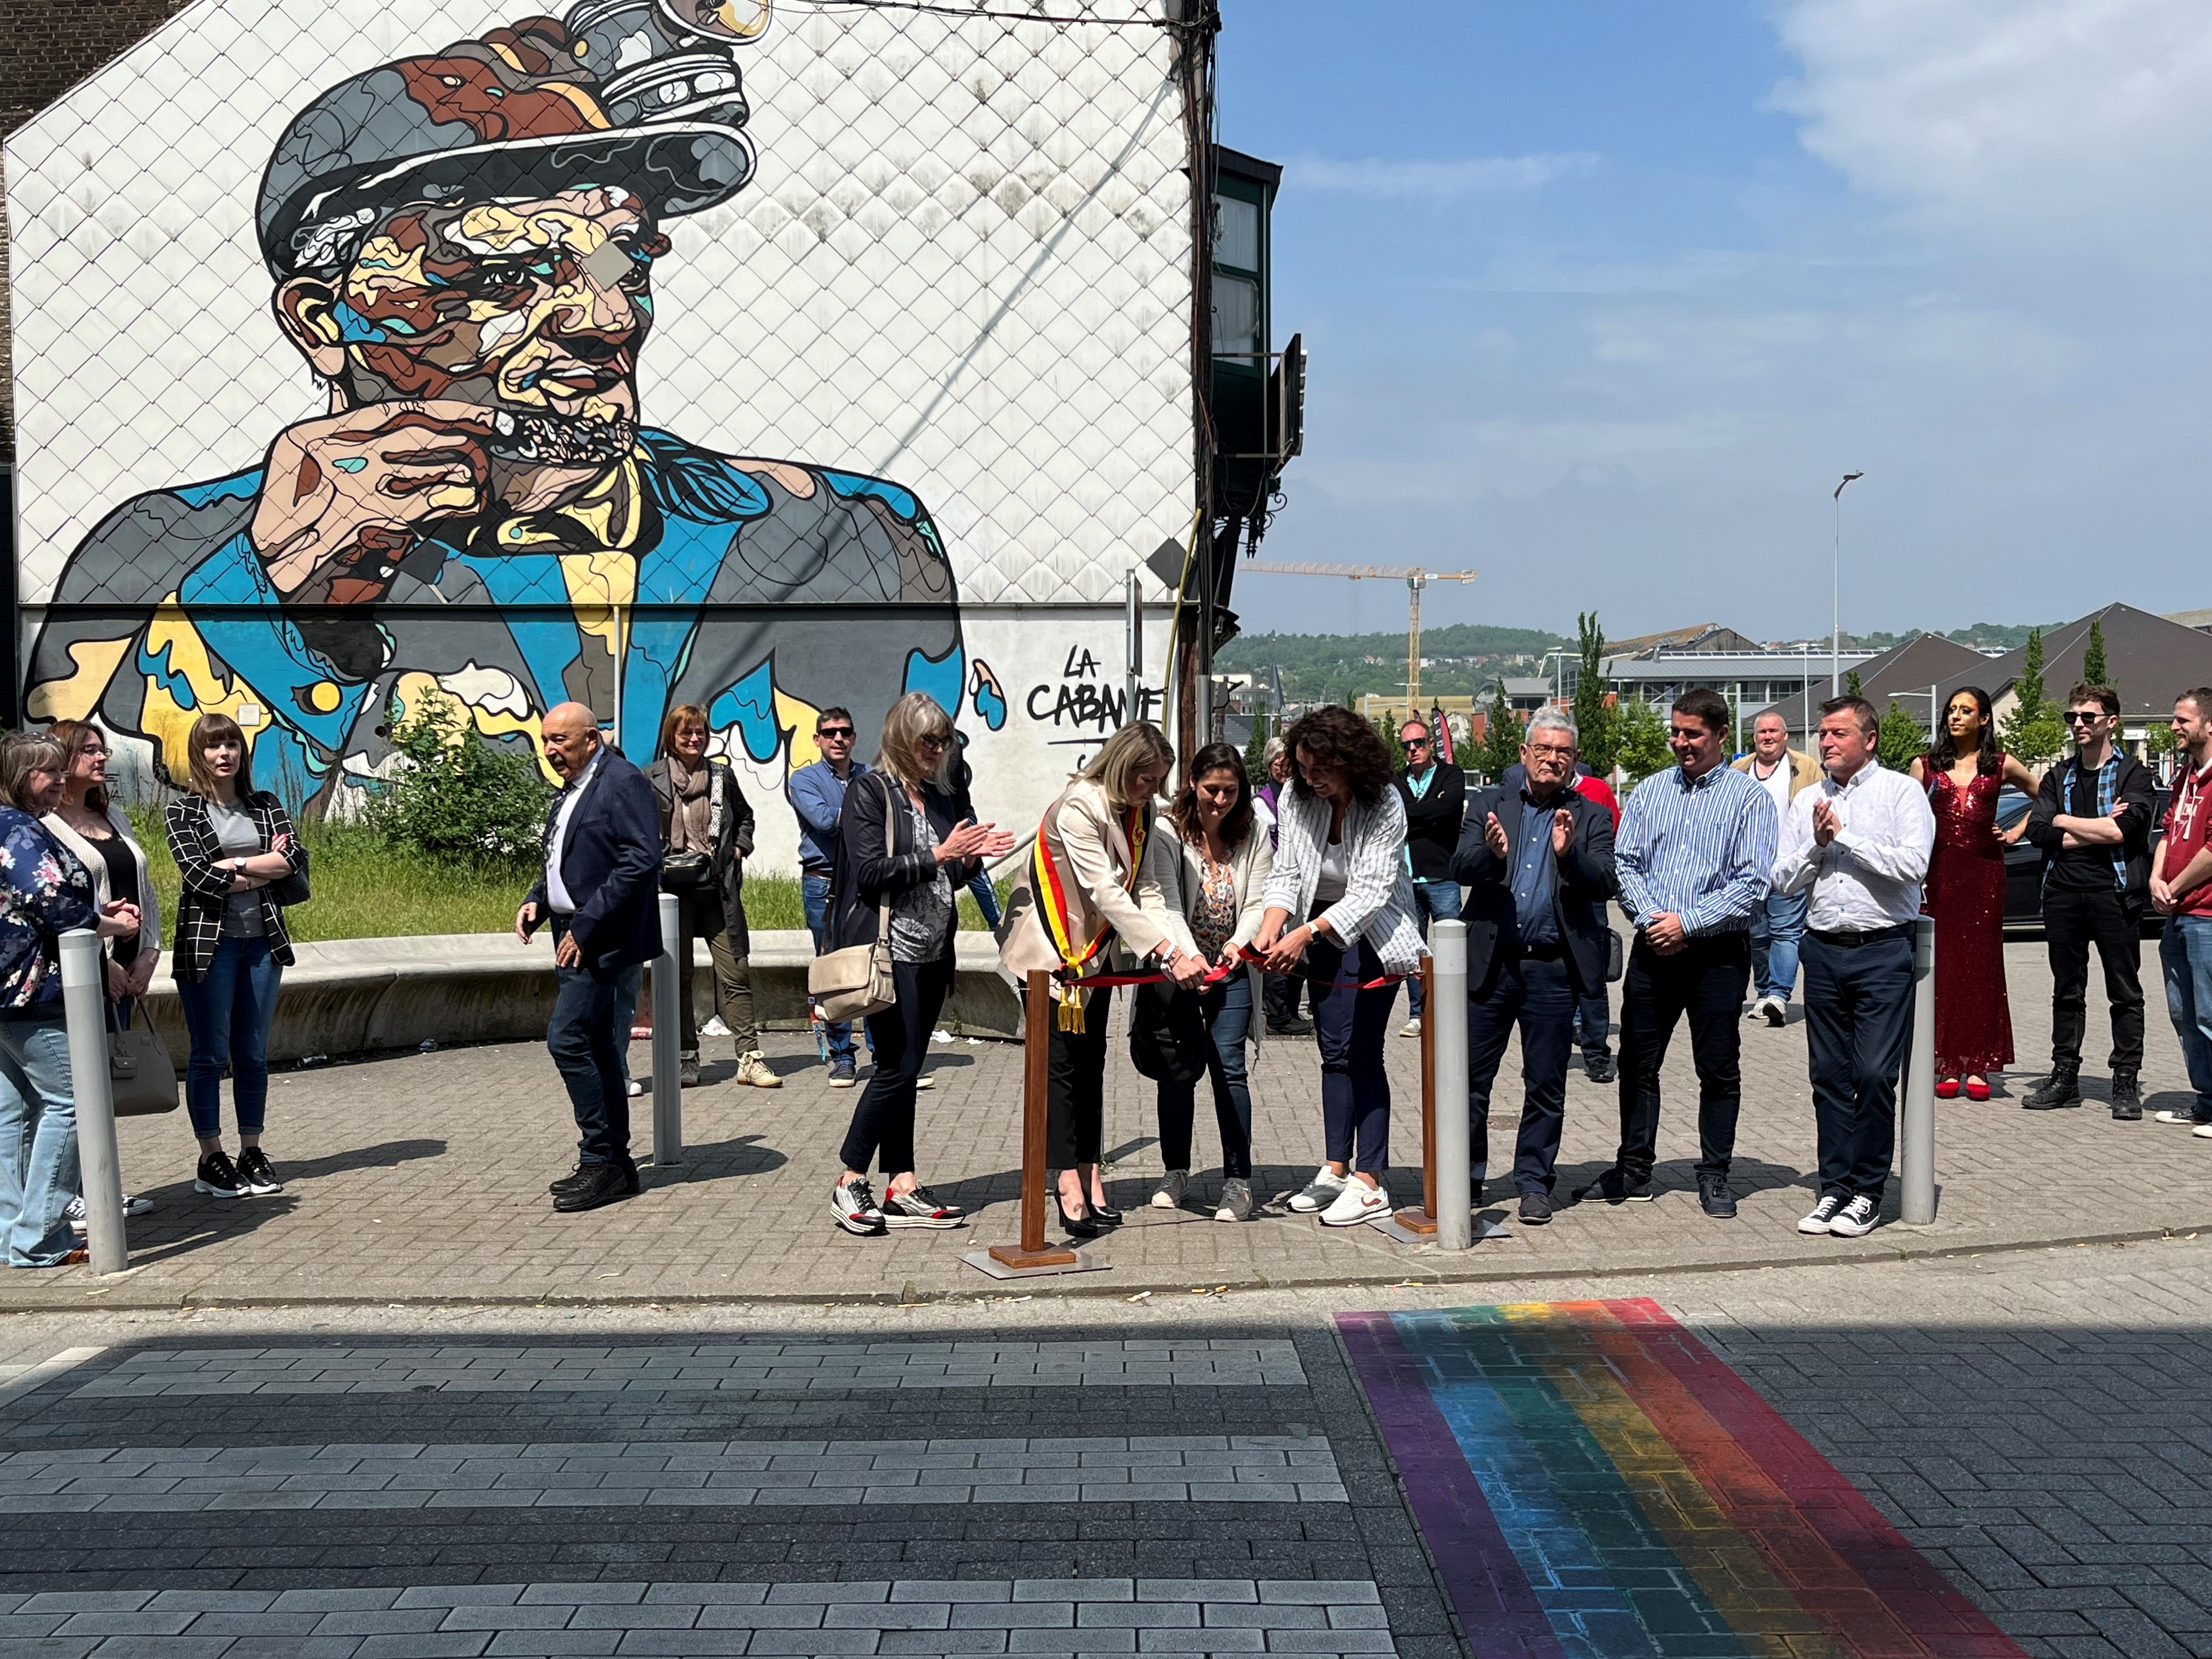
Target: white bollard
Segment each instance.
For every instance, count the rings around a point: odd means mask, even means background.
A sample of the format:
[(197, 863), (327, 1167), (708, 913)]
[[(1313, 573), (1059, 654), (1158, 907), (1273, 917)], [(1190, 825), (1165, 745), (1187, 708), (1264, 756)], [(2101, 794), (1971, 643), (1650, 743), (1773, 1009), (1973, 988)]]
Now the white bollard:
[(120, 1273), (128, 1265), (118, 1143), (113, 1112), (106, 1021), (105, 969), (100, 937), (91, 929), (72, 929), (60, 935), (59, 952), (77, 1130), (81, 1178), (87, 1213), (88, 1259), (94, 1273)]
[(1923, 915), (1915, 924), (1913, 959), (1914, 997), (1912, 1035), (1905, 1060), (1900, 1134), (1901, 1220), (1906, 1224), (1926, 1225), (1936, 1218), (1936, 1119), (1934, 1084), (1935, 981), (1935, 921)]
[(1424, 1018), (1434, 1021), (1435, 1126), (1433, 1156), (1437, 1162), (1437, 1243), (1441, 1249), (1468, 1249), (1473, 1243), (1472, 1188), (1468, 1100), (1468, 975), (1465, 921), (1441, 919), (1431, 923), (1430, 941), (1433, 961), (1431, 988)]
[(662, 893), (658, 896), (661, 952), (652, 965), (653, 1163), (663, 1167), (683, 1162), (683, 1140), (679, 1050), (682, 1033), (678, 961), (683, 945), (679, 900), (677, 895)]

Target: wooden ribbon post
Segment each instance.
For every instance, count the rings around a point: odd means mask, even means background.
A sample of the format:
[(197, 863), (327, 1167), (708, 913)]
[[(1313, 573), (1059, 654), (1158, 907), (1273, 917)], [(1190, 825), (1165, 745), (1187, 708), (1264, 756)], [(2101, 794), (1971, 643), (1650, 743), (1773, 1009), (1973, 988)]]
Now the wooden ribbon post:
[(1436, 1155), (1436, 990), (1432, 957), (1425, 955), (1420, 958), (1418, 971), (1423, 995), (1423, 1014), (1419, 1040), (1421, 1070), (1421, 1128), (1423, 1183), (1423, 1206), (1418, 1210), (1408, 1208), (1396, 1212), (1392, 1219), (1407, 1232), (1425, 1237), (1434, 1236), (1437, 1228), (1437, 1165)]
[(1047, 1109), (1049, 1035), (1055, 1011), (1052, 975), (1041, 969), (1029, 972), (1025, 990), (1024, 1118), (1023, 1125), (1019, 1244), (992, 1246), (988, 1253), (991, 1260), (1015, 1271), (1073, 1267), (1079, 1264), (1077, 1251), (1064, 1243), (1048, 1246), (1045, 1238)]

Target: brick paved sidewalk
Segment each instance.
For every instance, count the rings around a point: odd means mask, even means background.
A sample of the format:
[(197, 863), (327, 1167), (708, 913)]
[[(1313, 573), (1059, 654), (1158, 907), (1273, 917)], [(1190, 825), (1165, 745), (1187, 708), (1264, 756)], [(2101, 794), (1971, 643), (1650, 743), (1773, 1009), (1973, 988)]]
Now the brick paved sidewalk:
[[(82, 1268), (6, 1275), (0, 1306), (175, 1305), (181, 1301), (933, 1297), (996, 1289), (957, 1255), (1016, 1236), (1019, 1051), (1005, 1044), (933, 1046), (921, 1129), (927, 1181), (976, 1213), (968, 1230), (858, 1241), (834, 1229), (826, 1200), (854, 1092), (830, 1091), (811, 1054), (784, 1037), (771, 1057), (787, 1085), (774, 1093), (733, 1085), (726, 1046), (708, 1042), (708, 1086), (685, 1093), (686, 1159), (678, 1167), (647, 1170), (639, 1199), (578, 1218), (552, 1214), (544, 1188), (574, 1157), (565, 1096), (542, 1047), (512, 1045), (415, 1054), (279, 1076), (272, 1085), (268, 1146), (289, 1183), (281, 1197), (220, 1203), (191, 1196), (192, 1147), (182, 1115), (123, 1124), (125, 1183), (156, 1199), (156, 1212), (132, 1224), (133, 1273), (101, 1285)], [(2212, 1226), (2212, 1144), (2157, 1123), (2115, 1124), (2097, 1101), (2081, 1110), (2023, 1115), (2015, 1098), (1940, 1108), (1941, 1211), (1932, 1229), (1886, 1225), (1860, 1242), (1799, 1237), (1813, 1146), (1802, 1031), (1745, 1025), (1746, 1107), (1735, 1170), (1744, 1214), (1734, 1224), (1707, 1221), (1694, 1205), (1695, 1086), (1685, 1036), (1669, 1060), (1656, 1204), (1570, 1208), (1545, 1230), (1519, 1230), (1455, 1255), (1399, 1247), (1367, 1227), (1333, 1232), (1276, 1206), (1243, 1227), (1142, 1207), (1158, 1174), (1152, 1092), (1115, 1043), (1108, 1100), (1114, 1194), (1132, 1218), (1104, 1249), (1112, 1272), (1023, 1285), (1131, 1294), (1146, 1288), (1394, 1281), (1409, 1277), (1511, 1278), (1883, 1257)], [(1267, 1042), (1255, 1066), (1256, 1192), (1283, 1194), (1302, 1184), (1320, 1156), (1317, 1067), (1310, 1041)], [(1571, 1074), (1561, 1191), (1611, 1161), (1618, 1091), (1590, 1085)], [(2049, 981), (2039, 943), (2008, 946), (2021, 1088), (2046, 1054)], [(1417, 1044), (1393, 1037), (1389, 1048), (1399, 1105), (1393, 1190), (1418, 1202)], [(2148, 1109), (2185, 1106), (2179, 1053), (2162, 1008), (2149, 1018)], [(1517, 1058), (1509, 1053), (1498, 1094), (1499, 1121), (1518, 1115)], [(1492, 1181), (1489, 1215), (1510, 1216), (1504, 1182)], [(2092, 1057), (2103, 1056), (2102, 1012), (2092, 1015)], [(1218, 1152), (1202, 1107), (1200, 1158)], [(1194, 1202), (1212, 1200), (1217, 1178), (1201, 1174)], [(640, 1152), (649, 1143), (650, 1110), (639, 1110)]]

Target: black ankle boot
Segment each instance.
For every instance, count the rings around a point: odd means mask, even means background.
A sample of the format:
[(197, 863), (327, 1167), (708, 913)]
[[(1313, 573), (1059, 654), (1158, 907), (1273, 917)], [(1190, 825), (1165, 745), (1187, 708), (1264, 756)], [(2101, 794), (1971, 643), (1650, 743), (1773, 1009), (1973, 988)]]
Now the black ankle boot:
[(2111, 1092), (2112, 1115), (2115, 1120), (2128, 1121), (2139, 1121), (2142, 1115), (2138, 1074), (2134, 1071), (2117, 1070), (2113, 1073)]
[(2022, 1100), (2023, 1109), (2042, 1110), (2078, 1106), (2082, 1103), (2078, 1084), (2078, 1068), (2072, 1066), (2055, 1066), (2048, 1077)]

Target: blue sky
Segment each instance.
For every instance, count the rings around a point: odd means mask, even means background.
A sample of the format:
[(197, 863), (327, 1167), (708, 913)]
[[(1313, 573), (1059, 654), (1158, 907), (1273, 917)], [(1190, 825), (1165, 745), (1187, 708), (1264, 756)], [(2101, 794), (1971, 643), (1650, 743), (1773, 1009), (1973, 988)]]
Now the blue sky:
[[(1274, 217), (1275, 343), (1301, 330), (1312, 358), (1307, 453), (1291, 467), (1264, 557), (1476, 568), (1478, 582), (1431, 590), (1425, 617), (1571, 629), (1574, 612), (1596, 605), (1614, 636), (1720, 619), (1765, 638), (1826, 635), (1830, 614), (1832, 489), (1845, 470), (1867, 473), (1844, 497), (1844, 628), (1897, 629), (2069, 617), (2117, 599), (2161, 611), (2212, 605), (2206, 538), (2212, 363), (2212, 5), (2196, 0), (1224, 0), (1219, 98), (1224, 142), (1287, 167)], [(1247, 630), (1332, 631), (1402, 626), (1403, 587), (1253, 574), (1237, 586)]]

